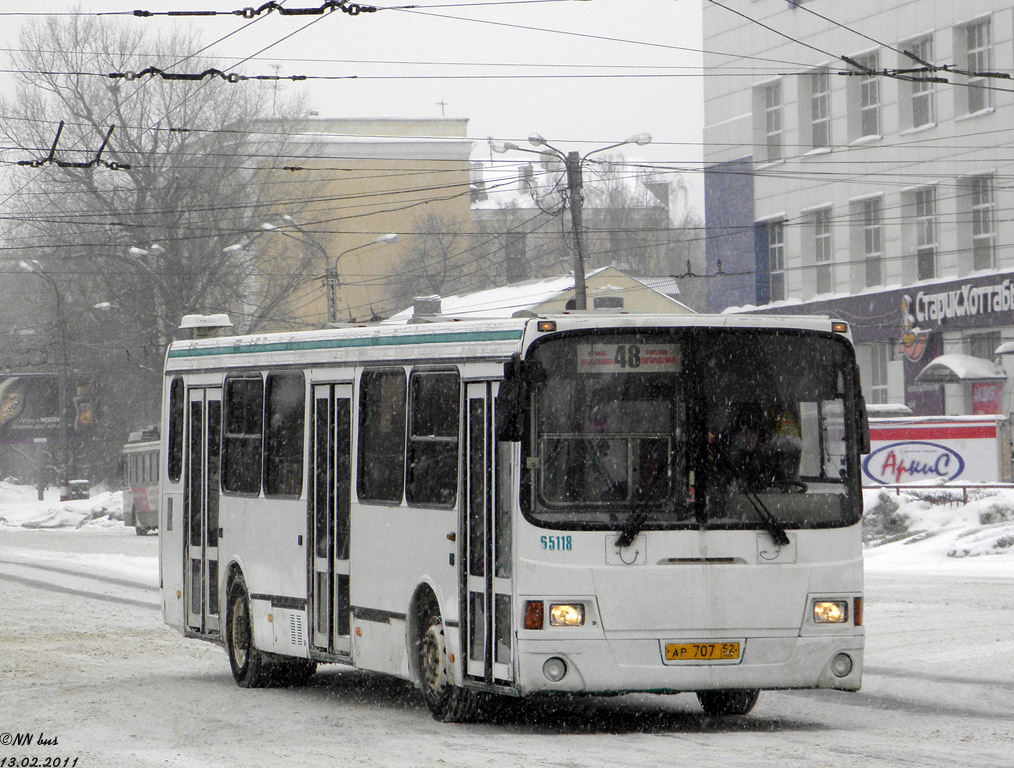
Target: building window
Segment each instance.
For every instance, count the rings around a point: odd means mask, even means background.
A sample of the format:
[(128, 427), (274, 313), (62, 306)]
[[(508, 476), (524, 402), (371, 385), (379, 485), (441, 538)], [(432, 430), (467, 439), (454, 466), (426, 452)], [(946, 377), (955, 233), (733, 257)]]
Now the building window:
[(862, 200), (863, 251), (865, 271), (865, 285), (869, 287), (883, 284), (884, 279), (883, 267), (882, 198), (878, 197)]
[(854, 140), (866, 137), (881, 136), (881, 123), (880, 110), (881, 98), (880, 93), (879, 56), (877, 52), (853, 57), (861, 73), (851, 78), (847, 90), (847, 99), (849, 111), (850, 138)]
[(810, 95), (810, 110), (811, 144), (813, 148), (822, 148), (830, 146), (831, 137), (830, 100), (830, 78), (827, 70), (817, 70), (810, 75), (811, 90)]
[(990, 174), (983, 176), (974, 176), (969, 179), (970, 191), (972, 252), (973, 256), (973, 270), (979, 270), (994, 268), (994, 207), (993, 178)]
[(824, 208), (814, 212), (812, 216), (814, 244), (814, 255), (816, 278), (816, 293), (821, 294), (833, 292), (833, 281), (832, 266), (833, 248), (831, 226), (831, 208)]
[[(934, 83), (929, 79), (931, 75), (927, 72), (926, 79), (917, 79), (910, 83), (911, 89), (911, 114), (910, 127), (917, 128), (935, 123), (935, 100)], [(933, 39), (931, 34), (908, 43), (904, 48), (919, 60), (929, 63), (933, 62)], [(914, 66), (917, 64), (906, 56), (906, 66)], [(913, 77), (919, 78), (920, 74)]]
[(1002, 342), (1002, 335), (1000, 331), (992, 331), (990, 332), (980, 333), (969, 335), (965, 340), (966, 349), (968, 354), (974, 357), (989, 360), (993, 360), (995, 356), (995, 350), (999, 347)]
[(624, 305), (624, 301), (623, 297), (615, 296), (600, 296), (593, 299), (593, 308), (605, 310), (614, 309), (623, 309)]
[(937, 277), (937, 250), (936, 187), (925, 187), (914, 192), (915, 214), (917, 277), (918, 281)]
[(871, 359), (869, 394), (869, 402), (877, 404), (888, 403), (888, 364), (891, 360), (892, 344), (888, 343), (875, 343), (870, 345)]
[[(970, 73), (986, 73), (992, 70), (990, 19), (986, 18), (968, 24), (959, 29), (963, 39), (965, 69)], [(967, 113), (971, 114), (992, 107), (988, 78), (981, 75), (969, 74), (965, 91), (967, 95)]]
[(767, 233), (767, 247), (769, 282), (769, 302), (784, 300), (786, 294), (785, 275), (784, 228), (784, 221), (771, 222), (766, 225)]
[(780, 83), (774, 83), (764, 87), (765, 109), (765, 134), (766, 160), (771, 161), (781, 159), (782, 155), (782, 135), (781, 92)]
[(755, 159), (759, 162), (772, 162), (782, 159), (782, 132), (783, 126), (781, 81), (770, 81), (752, 88), (752, 110), (754, 153)]

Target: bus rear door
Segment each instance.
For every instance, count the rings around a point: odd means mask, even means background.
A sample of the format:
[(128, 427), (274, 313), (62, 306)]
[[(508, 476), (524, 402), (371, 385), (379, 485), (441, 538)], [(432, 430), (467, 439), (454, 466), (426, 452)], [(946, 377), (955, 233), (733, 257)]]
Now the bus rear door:
[(350, 596), (349, 585), (351, 426), (352, 384), (324, 384), (314, 386), (311, 420), (313, 437), (311, 489), (308, 495), (309, 569), (309, 613), (312, 629), (311, 639), (313, 648), (325, 654), (349, 655), (351, 651), (350, 628)]
[(511, 530), (509, 480), (510, 443), (499, 446), (495, 440), (493, 426), (494, 386), (491, 382), (467, 383), (466, 396), (466, 441), (464, 518), (465, 538), (465, 580), (462, 641), (466, 650), (466, 676), (489, 685), (508, 686), (513, 682), (511, 617), (512, 613)]
[(185, 447), (185, 485), (184, 489), (185, 557), (184, 585), (186, 626), (191, 631), (203, 635), (220, 633), (219, 568), (218, 558), (222, 389), (218, 388), (193, 388), (189, 390), (187, 417), (188, 435)]

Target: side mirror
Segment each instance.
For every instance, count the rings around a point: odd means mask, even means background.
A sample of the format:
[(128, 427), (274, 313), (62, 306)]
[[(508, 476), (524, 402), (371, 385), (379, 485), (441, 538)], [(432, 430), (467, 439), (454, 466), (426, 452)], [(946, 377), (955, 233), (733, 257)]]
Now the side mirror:
[(859, 422), (858, 427), (859, 431), (860, 453), (867, 454), (871, 452), (869, 423), (867, 409), (865, 400), (860, 394), (859, 401)]
[(522, 361), (519, 353), (515, 353), (504, 367), (504, 378), (500, 384), (496, 401), (495, 432), (497, 441), (520, 441), (524, 433), (525, 422), (527, 417), (527, 404), (531, 390), (530, 385), (545, 380), (545, 374), (540, 365), (532, 361)]

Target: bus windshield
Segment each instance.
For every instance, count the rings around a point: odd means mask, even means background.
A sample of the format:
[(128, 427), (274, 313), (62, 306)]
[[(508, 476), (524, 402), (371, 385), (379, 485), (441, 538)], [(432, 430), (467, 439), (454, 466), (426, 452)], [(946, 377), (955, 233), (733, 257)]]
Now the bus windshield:
[(782, 331), (681, 329), (676, 331), (574, 335), (547, 340), (534, 348), (530, 357), (541, 371), (532, 399), (532, 430), (524, 444), (526, 474), (522, 496), (526, 514), (534, 523), (557, 528), (579, 527), (626, 529), (633, 519), (638, 528), (702, 526), (772, 528), (792, 528), (848, 525), (857, 521), (861, 512), (855, 409), (853, 352), (845, 339), (827, 334)]

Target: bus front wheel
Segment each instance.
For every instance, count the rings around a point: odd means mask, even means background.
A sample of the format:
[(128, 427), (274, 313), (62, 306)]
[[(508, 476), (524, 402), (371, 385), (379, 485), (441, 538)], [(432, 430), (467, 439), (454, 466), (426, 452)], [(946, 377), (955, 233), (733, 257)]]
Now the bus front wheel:
[(237, 684), (245, 688), (263, 687), (269, 683), (270, 677), (269, 666), (264, 656), (254, 648), (248, 596), (243, 577), (238, 575), (231, 585), (229, 591), (226, 636), (227, 647), (232, 673)]
[(717, 717), (721, 716), (744, 715), (749, 713), (755, 705), (759, 696), (759, 691), (755, 689), (748, 689), (744, 690), (724, 690), (702, 691), (697, 692), (698, 701), (707, 715)]
[(446, 645), (444, 626), (438, 611), (431, 607), (424, 610), (421, 618), (418, 645), (418, 664), (423, 697), (434, 718), (442, 722), (460, 722), (468, 719), (474, 715), (477, 703), (477, 696), (475, 692), (461, 688), (453, 684), (453, 677)]

